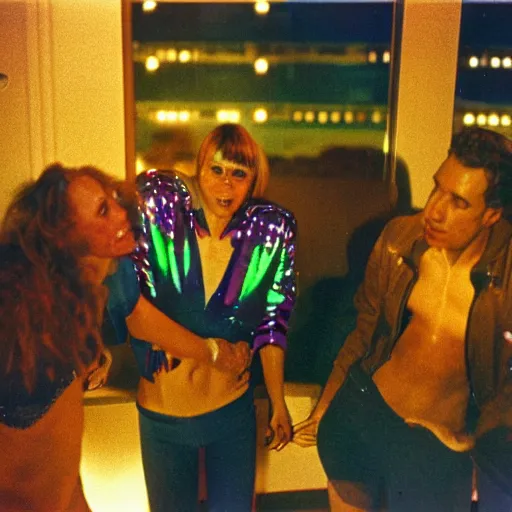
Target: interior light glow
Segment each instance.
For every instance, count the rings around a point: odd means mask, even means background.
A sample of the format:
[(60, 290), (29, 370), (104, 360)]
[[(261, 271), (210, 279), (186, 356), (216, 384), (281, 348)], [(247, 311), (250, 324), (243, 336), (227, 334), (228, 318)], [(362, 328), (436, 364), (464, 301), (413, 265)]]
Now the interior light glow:
[(178, 112), (174, 111), (168, 111), (166, 115), (166, 117), (167, 121), (172, 122), (176, 122), (178, 119)]
[(307, 111), (305, 114), (304, 118), (307, 123), (311, 123), (314, 121), (315, 117), (314, 112), (312, 111)]
[(139, 174), (148, 168), (141, 156), (137, 156), (136, 159), (135, 164), (136, 170), (136, 174)]
[(151, 12), (155, 10), (157, 6), (157, 2), (152, 0), (147, 0), (142, 3), (142, 8), (143, 12)]
[(500, 118), (499, 117), (496, 113), (493, 113), (488, 116), (487, 121), (488, 125), (494, 127), (499, 126), (500, 122)]
[(353, 112), (349, 111), (346, 111), (343, 116), (345, 123), (350, 124), (354, 121), (354, 116)]
[(254, 7), (255, 12), (260, 15), (264, 15), (268, 13), (270, 8), (270, 6), (269, 2), (265, 1), (256, 1)]
[(483, 55), (480, 59), (479, 64), (480, 62), (480, 66), (485, 67), (487, 67), (488, 63), (488, 57), (485, 55)]
[(145, 65), (147, 71), (152, 72), (156, 71), (159, 67), (160, 63), (159, 59), (155, 56), (150, 56), (146, 58)]
[(165, 122), (167, 118), (167, 112), (163, 110), (159, 110), (156, 114), (156, 119), (160, 122)]
[(498, 57), (492, 57), (490, 61), (490, 64), (492, 68), (499, 68), (501, 64), (501, 59)]
[(191, 115), (189, 111), (180, 111), (178, 114), (178, 118), (180, 122), (188, 122), (190, 119)]
[(384, 137), (383, 146), (383, 150), (384, 154), (388, 154), (389, 152), (389, 140), (388, 133), (386, 132)]
[(224, 110), (218, 110), (216, 114), (217, 121), (221, 123), (224, 123), (228, 121), (229, 114), (228, 111)]
[(380, 111), (375, 111), (372, 113), (371, 120), (374, 124), (380, 124), (382, 121), (382, 115)]
[(295, 111), (292, 116), (293, 121), (296, 122), (300, 122), (303, 120), (304, 116), (303, 112), (299, 111)]
[(500, 121), (502, 126), (507, 127), (511, 126), (512, 120), (510, 115), (506, 114), (504, 114), (503, 116), (502, 114)]
[(267, 59), (263, 58), (258, 58), (254, 63), (254, 68), (256, 73), (260, 75), (266, 74), (268, 70), (269, 66)]
[(330, 116), (331, 122), (336, 124), (340, 122), (341, 120), (341, 113), (337, 111), (333, 112), (331, 112)]
[(356, 118), (357, 122), (362, 123), (366, 121), (366, 117), (367, 117), (365, 112), (359, 112), (356, 114)]
[(471, 56), (468, 61), (469, 66), (472, 68), (477, 68), (479, 64), (479, 60), (477, 56)]
[(383, 63), (389, 63), (390, 61), (390, 51), (385, 51), (383, 54), (382, 59)]
[(227, 110), (223, 109), (217, 111), (216, 116), (218, 122), (223, 123), (229, 122), (232, 123), (238, 123), (240, 120), (240, 111), (236, 110)]
[(512, 58), (510, 57), (504, 57), (502, 60), (502, 67), (505, 68), (511, 68), (512, 66)]
[(265, 108), (259, 108), (254, 111), (253, 116), (253, 120), (258, 123), (263, 123), (267, 121), (268, 119), (268, 114)]
[(177, 51), (174, 49), (168, 49), (166, 53), (166, 60), (169, 62), (175, 62), (177, 59)]
[(463, 123), (464, 125), (469, 126), (474, 125), (476, 120), (475, 115), (472, 113), (466, 113), (463, 118)]
[(487, 116), (484, 114), (478, 114), (476, 121), (479, 126), (485, 126), (487, 122)]
[(368, 54), (368, 62), (372, 63), (376, 63), (377, 61), (377, 52), (375, 51), (370, 51)]
[(321, 124), (326, 124), (328, 120), (328, 113), (324, 111), (322, 111), (318, 113), (318, 122)]
[(181, 50), (178, 55), (178, 60), (182, 63), (186, 63), (190, 61), (192, 56), (190, 51), (188, 50)]

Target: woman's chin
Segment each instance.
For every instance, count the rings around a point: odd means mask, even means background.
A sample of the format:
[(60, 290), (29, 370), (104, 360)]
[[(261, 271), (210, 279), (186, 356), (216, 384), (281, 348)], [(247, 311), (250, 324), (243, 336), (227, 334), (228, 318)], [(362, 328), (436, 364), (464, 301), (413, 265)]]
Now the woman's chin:
[(119, 241), (113, 249), (111, 257), (120, 257), (125, 256), (130, 254), (134, 251), (136, 247), (136, 243), (134, 238), (131, 236), (125, 240)]

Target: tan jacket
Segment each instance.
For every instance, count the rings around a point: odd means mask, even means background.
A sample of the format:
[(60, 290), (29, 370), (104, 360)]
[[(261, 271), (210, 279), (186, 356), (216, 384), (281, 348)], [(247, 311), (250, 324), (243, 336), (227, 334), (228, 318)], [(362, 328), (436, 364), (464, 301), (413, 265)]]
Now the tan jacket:
[[(471, 280), (475, 290), (466, 330), (466, 368), (471, 391), (478, 408), (476, 437), (498, 426), (512, 426), (512, 225), (501, 219), (492, 229), (486, 248), (480, 260), (471, 272)], [(407, 300), (416, 281), (420, 258), (428, 247), (423, 237), (422, 212), (413, 216), (396, 218), (387, 224), (376, 244), (368, 262), (365, 279), (354, 298), (358, 316), (356, 329), (348, 336), (336, 359), (334, 371), (340, 373), (343, 379), (351, 365), (360, 360), (362, 369), (371, 375), (388, 360), (407, 320), (405, 316)]]

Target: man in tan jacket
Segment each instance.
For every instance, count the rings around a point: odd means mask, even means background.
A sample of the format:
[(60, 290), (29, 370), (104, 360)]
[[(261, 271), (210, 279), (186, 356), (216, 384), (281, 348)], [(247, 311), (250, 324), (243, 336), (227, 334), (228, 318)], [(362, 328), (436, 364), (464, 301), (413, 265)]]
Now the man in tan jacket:
[[(374, 248), (368, 264), (365, 279), (355, 298), (358, 314), (356, 329), (349, 335), (339, 353), (319, 401), (309, 418), (295, 427), (294, 442), (306, 446), (316, 443), (317, 433), (319, 454), (328, 476), (332, 509), (341, 511), (384, 510), (407, 512), (469, 512), (471, 496), (472, 457), (493, 483), (496, 493), (512, 493), (512, 443), (509, 439), (512, 427), (512, 227), (502, 216), (512, 199), (512, 142), (497, 133), (473, 127), (454, 136), (448, 156), (434, 176), (434, 186), (424, 211), (414, 216), (396, 218), (387, 225)], [(512, 507), (486, 508), (483, 498), (480, 510), (502, 512)]]

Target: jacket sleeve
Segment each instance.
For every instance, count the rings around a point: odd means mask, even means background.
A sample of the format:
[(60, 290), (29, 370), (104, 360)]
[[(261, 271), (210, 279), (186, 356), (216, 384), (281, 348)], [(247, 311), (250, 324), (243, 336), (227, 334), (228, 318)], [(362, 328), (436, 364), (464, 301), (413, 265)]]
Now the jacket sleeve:
[(285, 224), (282, 247), (276, 256), (279, 260), (272, 284), (267, 294), (264, 319), (256, 329), (253, 346), (254, 352), (268, 344), (274, 344), (286, 350), (286, 338), (290, 316), (295, 303), (296, 295), (295, 260), (296, 238), (296, 222), (291, 216)]
[[(477, 426), (475, 447), (472, 453), (476, 466), (502, 491), (512, 498), (512, 467), (510, 463), (512, 459), (512, 382), (510, 376), (511, 370), (509, 366), (507, 373), (507, 377), (496, 397), (482, 407), (481, 412)], [(508, 359), (512, 363), (512, 358)]]
[(355, 296), (354, 301), (357, 312), (356, 328), (348, 335), (334, 362), (333, 373), (342, 384), (351, 366), (365, 356), (369, 350), (381, 312), (386, 288), (386, 280), (389, 269), (389, 262), (387, 245), (386, 241), (390, 228), (388, 224), (374, 246), (366, 267), (365, 277)]
[(107, 311), (116, 335), (116, 340), (118, 344), (123, 343), (128, 339), (128, 330), (125, 319), (131, 314), (137, 303), (140, 297), (140, 291), (138, 279), (132, 259), (125, 257), (119, 260), (117, 269), (115, 273), (107, 277), (105, 284), (109, 290), (109, 294), (107, 304)]

